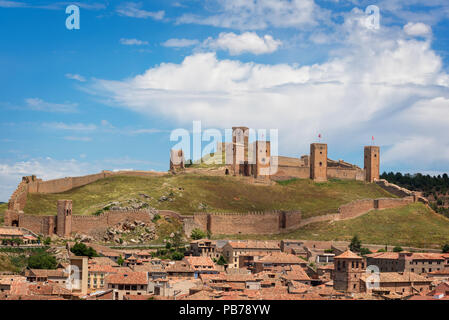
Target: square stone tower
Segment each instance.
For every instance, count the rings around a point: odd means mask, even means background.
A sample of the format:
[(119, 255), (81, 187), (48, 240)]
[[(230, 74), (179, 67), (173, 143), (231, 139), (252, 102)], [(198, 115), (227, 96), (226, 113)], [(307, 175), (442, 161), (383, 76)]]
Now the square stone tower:
[(364, 149), (364, 166), (365, 172), (366, 182), (374, 182), (375, 179), (379, 179), (380, 165), (380, 150), (379, 146), (365, 146)]
[(338, 256), (334, 257), (334, 289), (336, 290), (348, 292), (360, 292), (360, 280), (361, 276), (365, 273), (365, 263), (363, 258), (357, 255), (349, 250), (348, 250)]
[(260, 176), (263, 177), (267, 177), (267, 179), (270, 175), (271, 157), (270, 141), (256, 141), (256, 166), (255, 175), (254, 175), (256, 178)]
[(317, 143), (312, 143), (310, 146), (310, 178), (318, 182), (322, 182), (327, 181), (327, 144)]
[(172, 171), (181, 170), (185, 168), (185, 162), (184, 153), (182, 149), (177, 150), (171, 149), (170, 152), (170, 171)]
[(233, 167), (234, 175), (238, 175), (240, 170), (240, 164), (244, 164), (248, 159), (248, 152), (249, 130), (247, 127), (232, 127), (233, 163)]
[(56, 232), (59, 237), (70, 237), (72, 229), (72, 200), (58, 200), (57, 205), (57, 213)]

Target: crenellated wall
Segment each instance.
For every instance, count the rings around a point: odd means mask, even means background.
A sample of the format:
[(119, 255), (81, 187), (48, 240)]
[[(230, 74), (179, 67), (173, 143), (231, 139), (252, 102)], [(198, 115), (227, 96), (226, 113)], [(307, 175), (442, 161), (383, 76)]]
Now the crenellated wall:
[(401, 199), (394, 198), (366, 199), (353, 201), (347, 204), (343, 205), (334, 213), (302, 219), (300, 211), (286, 212), (282, 211), (266, 212), (234, 213), (195, 213), (193, 217), (182, 216), (186, 234), (190, 235), (191, 230), (198, 228), (213, 234), (271, 234), (280, 233), (299, 228), (312, 223), (327, 221), (336, 221), (356, 218), (373, 210), (379, 210), (402, 207), (414, 202), (414, 197), (399, 198)]

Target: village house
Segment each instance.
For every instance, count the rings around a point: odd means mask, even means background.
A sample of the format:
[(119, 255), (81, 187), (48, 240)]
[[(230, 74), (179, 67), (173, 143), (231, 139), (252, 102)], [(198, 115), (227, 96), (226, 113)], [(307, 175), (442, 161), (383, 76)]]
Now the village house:
[(307, 265), (306, 261), (294, 255), (286, 253), (279, 252), (275, 252), (266, 255), (262, 257), (254, 262), (254, 271), (257, 273), (264, 271), (269, 271), (277, 267), (282, 267), (296, 265), (305, 267)]
[(123, 300), (123, 295), (143, 295), (148, 293), (148, 286), (149, 280), (147, 272), (128, 272), (126, 273), (122, 273), (110, 274), (106, 276), (105, 281), (107, 284), (107, 289), (114, 289), (114, 300)]
[(88, 289), (94, 290), (101, 289), (105, 288), (105, 280), (106, 276), (110, 274), (114, 274), (119, 272), (118, 268), (108, 265), (101, 265), (93, 264), (88, 266)]
[(212, 274), (214, 273), (218, 273), (218, 271), (214, 263), (210, 257), (200, 256), (201, 257), (189, 256), (182, 259), (194, 270), (194, 274), (196, 278), (199, 274), (208, 273)]
[(379, 278), (376, 280), (377, 284), (373, 283), (367, 285), (367, 281), (371, 281), (375, 278), (370, 275), (363, 274), (360, 279), (360, 292), (364, 292), (387, 295), (394, 293), (401, 295), (409, 295), (418, 293), (429, 290), (432, 280), (413, 272), (406, 272), (402, 273), (392, 272), (384, 272), (378, 274)]
[(51, 282), (60, 284), (65, 285), (67, 282), (69, 275), (64, 269), (60, 268), (55, 270), (41, 269), (29, 269), (25, 270), (24, 275), (28, 282)]
[(445, 262), (445, 258), (442, 254), (434, 253), (422, 253), (400, 252), (381, 252), (367, 255), (366, 257), (367, 261), (367, 265), (376, 265), (379, 269), (380, 272), (412, 272), (420, 274), (424, 274), (444, 269)]
[(223, 257), (227, 260), (228, 264), (228, 268), (239, 268), (239, 255), (249, 255), (254, 252), (264, 252), (267, 254), (274, 252), (280, 252), (279, 241), (230, 241), (222, 247)]
[(0, 275), (0, 292), (10, 291), (11, 287), (13, 283), (21, 282), (25, 282), (26, 281), (26, 277), (18, 275)]
[(203, 256), (218, 260), (220, 256), (220, 254), (217, 249), (216, 241), (205, 239), (199, 239), (201, 240), (197, 240), (190, 242), (190, 246), (189, 251), (193, 256)]
[(170, 263), (165, 267), (165, 271), (169, 277), (178, 277), (189, 278), (193, 278), (195, 274), (195, 270), (186, 261), (182, 260), (183, 261), (170, 261)]

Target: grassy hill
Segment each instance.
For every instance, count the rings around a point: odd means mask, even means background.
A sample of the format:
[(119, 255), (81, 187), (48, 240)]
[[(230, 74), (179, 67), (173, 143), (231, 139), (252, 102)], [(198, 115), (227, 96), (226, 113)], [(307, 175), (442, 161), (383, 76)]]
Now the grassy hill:
[[(298, 239), (321, 240), (350, 240), (356, 234), (361, 238), (362, 243), (379, 244), (398, 245), (419, 247), (423, 248), (435, 246), (439, 247), (445, 243), (449, 243), (449, 219), (439, 214), (434, 213), (421, 203), (415, 203), (401, 208), (373, 211), (367, 214), (351, 220), (332, 222), (324, 222), (311, 224), (289, 233), (280, 235), (268, 236), (248, 236), (239, 238), (253, 239)], [(234, 238), (231, 236), (226, 236), (226, 238)]]
[(0, 203), (0, 225), (2, 225), (4, 220), (4, 213), (7, 209), (8, 207), (8, 203)]
[[(151, 177), (116, 176), (103, 179), (91, 184), (65, 192), (57, 194), (29, 194), (24, 212), (31, 214), (56, 214), (56, 200), (61, 199), (73, 199), (73, 214), (89, 215), (94, 213), (113, 201), (125, 202), (131, 199), (136, 199), (158, 209), (172, 210), (185, 214), (192, 214), (199, 211), (241, 212), (269, 210), (275, 209), (284, 210), (302, 209), (304, 217), (318, 215), (333, 212), (341, 205), (357, 199), (387, 197), (395, 197), (376, 185), (361, 182), (333, 180), (326, 183), (315, 183), (307, 179), (294, 179), (271, 185), (250, 184), (245, 182), (242, 177), (224, 176), (204, 176), (193, 174), (182, 174)], [(160, 201), (160, 197), (166, 197), (165, 201)]]

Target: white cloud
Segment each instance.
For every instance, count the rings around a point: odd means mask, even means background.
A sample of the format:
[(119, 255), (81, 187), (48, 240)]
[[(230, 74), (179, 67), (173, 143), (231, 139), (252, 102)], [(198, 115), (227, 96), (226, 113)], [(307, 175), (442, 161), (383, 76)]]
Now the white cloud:
[(54, 122), (50, 123), (44, 123), (43, 126), (49, 128), (57, 130), (81, 131), (91, 131), (96, 130), (97, 126), (93, 124), (89, 124), (77, 123), (68, 124), (63, 122)]
[(443, 152), (437, 156), (429, 152), (416, 151), (414, 158), (408, 158), (408, 153), (401, 151), (411, 145), (410, 140), (431, 145), (431, 141), (440, 141), (440, 147), (449, 150), (449, 121), (447, 114), (449, 109), (449, 79), (442, 66), (442, 59), (432, 50), (430, 40), (421, 41), (407, 38), (400, 28), (383, 28), (373, 31), (361, 26), (364, 15), (356, 10), (347, 16), (341, 30), (343, 49), (334, 51), (328, 61), (318, 64), (300, 66), (284, 64), (267, 65), (228, 59), (219, 60), (214, 53), (197, 53), (187, 57), (180, 64), (163, 63), (147, 70), (143, 74), (122, 81), (96, 80), (90, 89), (118, 105), (152, 117), (157, 114), (189, 128), (192, 120), (202, 120), (206, 127), (228, 128), (238, 123), (247, 125), (253, 128), (279, 128), (280, 152), (295, 155), (308, 152), (308, 145), (321, 131), (329, 145), (331, 155), (336, 151), (353, 153), (369, 142), (373, 134), (385, 153), (385, 163), (413, 160), (414, 167), (423, 170), (442, 168), (449, 170), (449, 154)]
[(88, 137), (72, 136), (67, 136), (63, 138), (64, 140), (71, 141), (75, 141), (88, 142), (92, 141), (92, 138)]
[(144, 45), (148, 45), (148, 43), (147, 41), (143, 41), (138, 39), (131, 39), (121, 38), (120, 41), (121, 44), (126, 45), (135, 45), (139, 46)]
[(215, 50), (227, 50), (232, 55), (237, 55), (248, 52), (248, 53), (259, 54), (271, 53), (277, 50), (282, 43), (280, 40), (275, 40), (271, 35), (267, 35), (260, 37), (254, 32), (246, 32), (239, 35), (232, 33), (220, 33), (217, 39), (209, 38), (203, 42), (203, 46)]
[(44, 180), (60, 178), (71, 176), (78, 176), (101, 171), (100, 167), (94, 165), (73, 160), (58, 160), (46, 157), (48, 158), (39, 158), (13, 163), (0, 163), (0, 179), (2, 182), (0, 189), (0, 201), (7, 201), (21, 180), (22, 176), (32, 175), (36, 175)]
[(409, 35), (412, 36), (426, 36), (431, 34), (432, 32), (431, 27), (423, 23), (416, 23), (408, 22), (404, 27), (404, 32)]
[(174, 39), (170, 39), (162, 43), (163, 46), (168, 47), (177, 47), (181, 48), (182, 47), (190, 47), (199, 44), (199, 41), (195, 39), (180, 39), (172, 38)]
[(184, 14), (176, 21), (179, 23), (193, 23), (203, 25), (209, 25), (217, 27), (240, 29), (264, 29), (270, 26), (277, 27), (300, 27), (315, 26), (318, 22), (325, 23), (328, 16), (328, 11), (321, 8), (312, 0), (255, 0), (251, 1), (233, 0), (216, 0), (211, 2), (216, 4), (217, 12), (207, 16), (202, 16), (191, 14)]
[(74, 74), (69, 73), (65, 74), (66, 78), (79, 81), (80, 82), (84, 82), (87, 80), (84, 77), (78, 74)]
[(27, 105), (28, 108), (36, 111), (53, 112), (70, 113), (77, 112), (77, 108), (78, 104), (74, 103), (53, 103), (47, 102), (39, 98), (26, 98), (25, 101)]
[(129, 17), (146, 19), (147, 18), (152, 18), (156, 20), (161, 20), (164, 18), (165, 12), (161, 10), (161, 11), (154, 12), (148, 11), (141, 9), (141, 4), (133, 3), (129, 2), (131, 3), (126, 3), (117, 8), (117, 12), (121, 15)]

